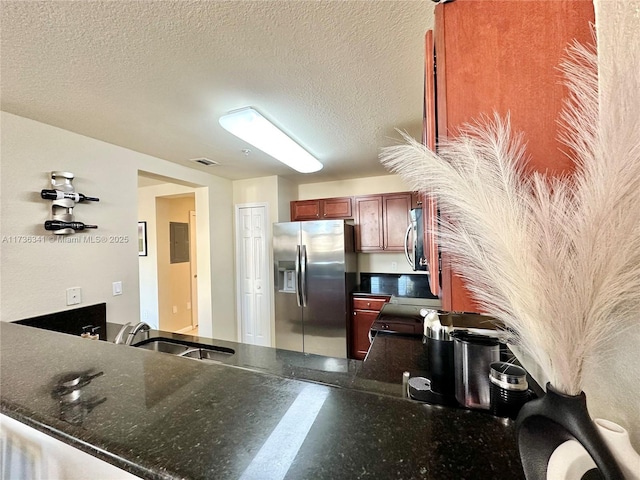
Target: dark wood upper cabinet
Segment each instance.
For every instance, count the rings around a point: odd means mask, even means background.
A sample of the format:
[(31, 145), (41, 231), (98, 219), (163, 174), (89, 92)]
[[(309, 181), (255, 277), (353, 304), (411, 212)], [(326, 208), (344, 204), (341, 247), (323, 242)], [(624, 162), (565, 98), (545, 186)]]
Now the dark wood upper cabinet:
[(410, 215), (410, 211), (412, 207), (413, 197), (412, 193), (402, 193), (398, 194), (391, 194), (383, 195), (384, 251), (404, 251), (404, 242), (407, 229), (411, 222)]
[(311, 200), (293, 201), (290, 203), (291, 215), (291, 221), (300, 221), (330, 219), (349, 219), (353, 218), (352, 197), (336, 197), (338, 198), (315, 199)]
[(360, 196), (354, 197), (356, 232), (356, 250), (362, 252), (399, 252), (404, 251), (404, 241), (406, 230), (410, 222), (410, 211), (415, 202), (415, 196), (410, 192)]
[(369, 196), (359, 196), (354, 198), (356, 223), (355, 229), (356, 245), (356, 251), (360, 251), (364, 252), (371, 251), (381, 251), (384, 247), (383, 224), (383, 203), (381, 195), (371, 195)]
[(321, 215), (327, 219), (348, 219), (353, 218), (352, 207), (352, 197), (342, 197), (340, 198), (330, 198), (321, 200)]
[[(584, 43), (592, 42), (590, 23), (594, 22), (593, 2), (589, 0), (557, 0), (550, 2), (531, 2), (495, 0), (458, 0), (436, 5), (433, 41), (435, 48), (435, 89), (429, 84), (432, 79), (425, 77), (425, 145), (433, 148), (433, 140), (455, 136), (463, 124), (496, 112), (504, 118), (509, 113), (513, 131), (523, 133), (530, 159), (529, 170), (555, 174), (571, 172), (574, 166), (567, 154), (567, 148), (558, 140), (559, 116), (567, 91), (558, 68), (569, 44), (575, 40)], [(478, 307), (472, 299), (461, 278), (451, 270), (448, 258), (442, 254), (442, 306), (443, 310), (478, 312)], [(426, 72), (432, 71), (433, 48), (427, 35), (426, 54)], [(434, 97), (437, 104), (434, 123), (431, 112)], [(427, 207), (435, 214), (438, 207), (433, 203)]]

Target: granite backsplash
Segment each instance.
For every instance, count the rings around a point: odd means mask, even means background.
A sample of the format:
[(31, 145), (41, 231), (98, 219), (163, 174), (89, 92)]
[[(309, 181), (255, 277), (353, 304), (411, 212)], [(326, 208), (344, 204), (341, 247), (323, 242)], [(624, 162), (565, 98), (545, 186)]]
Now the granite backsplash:
[(392, 295), (402, 297), (409, 297), (433, 299), (438, 299), (430, 292), (429, 276), (422, 274), (400, 274), (378, 273), (360, 273), (360, 283), (356, 291), (363, 293)]

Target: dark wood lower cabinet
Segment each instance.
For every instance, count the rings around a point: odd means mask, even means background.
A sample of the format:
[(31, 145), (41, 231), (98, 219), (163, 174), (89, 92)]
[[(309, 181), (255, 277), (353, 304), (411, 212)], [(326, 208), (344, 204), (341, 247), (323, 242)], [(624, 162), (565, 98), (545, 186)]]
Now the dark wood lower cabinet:
[(390, 296), (381, 296), (357, 295), (352, 295), (352, 316), (350, 334), (350, 358), (361, 360), (365, 358), (370, 345), (369, 336), (369, 331), (373, 323), (376, 319), (383, 305), (390, 300)]

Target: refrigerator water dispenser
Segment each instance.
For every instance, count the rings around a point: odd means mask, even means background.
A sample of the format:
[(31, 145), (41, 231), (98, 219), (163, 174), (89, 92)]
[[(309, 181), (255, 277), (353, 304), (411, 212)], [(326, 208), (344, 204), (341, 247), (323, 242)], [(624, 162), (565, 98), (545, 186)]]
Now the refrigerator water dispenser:
[(296, 293), (296, 274), (294, 262), (288, 261), (279, 261), (277, 271), (278, 276), (277, 281), (278, 291), (285, 293)]

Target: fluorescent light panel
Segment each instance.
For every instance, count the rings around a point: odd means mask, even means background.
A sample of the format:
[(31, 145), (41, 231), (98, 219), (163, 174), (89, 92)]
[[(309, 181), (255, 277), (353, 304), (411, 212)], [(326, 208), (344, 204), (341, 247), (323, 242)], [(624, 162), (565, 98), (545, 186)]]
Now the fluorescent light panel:
[(231, 133), (276, 159), (301, 173), (310, 173), (318, 171), (324, 167), (321, 163), (299, 145), (251, 107), (245, 107), (228, 113), (219, 119), (220, 125)]

